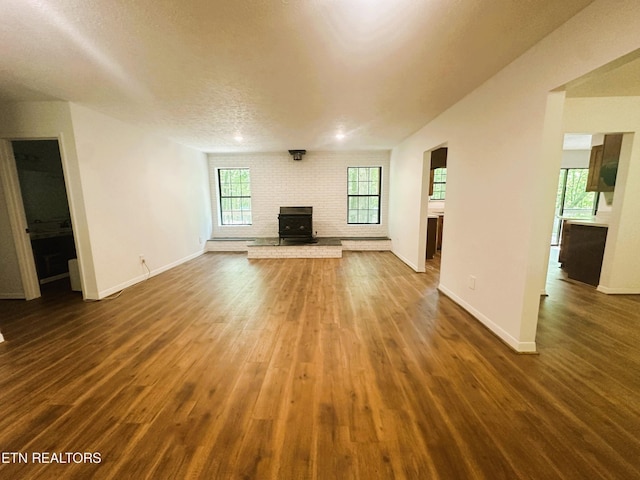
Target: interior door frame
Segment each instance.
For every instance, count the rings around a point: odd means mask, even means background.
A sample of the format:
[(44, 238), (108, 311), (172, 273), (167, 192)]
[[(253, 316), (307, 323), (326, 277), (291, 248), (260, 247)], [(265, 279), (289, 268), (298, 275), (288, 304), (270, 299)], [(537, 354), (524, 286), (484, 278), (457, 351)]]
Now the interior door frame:
[(0, 138), (0, 178), (4, 191), (12, 234), (14, 241), (25, 299), (30, 300), (40, 297), (41, 293), (32, 247), (28, 230), (28, 225), (19, 182), (17, 168), (10, 140)]

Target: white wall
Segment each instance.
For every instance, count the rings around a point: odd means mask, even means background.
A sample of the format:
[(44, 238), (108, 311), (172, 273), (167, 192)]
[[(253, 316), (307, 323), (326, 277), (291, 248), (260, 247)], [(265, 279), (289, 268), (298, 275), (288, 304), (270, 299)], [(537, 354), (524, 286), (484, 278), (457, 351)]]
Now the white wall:
[(96, 274), (98, 297), (104, 297), (145, 278), (145, 270), (139, 260), (139, 254), (144, 254), (148, 267), (156, 274), (202, 253), (211, 232), (211, 221), (206, 154), (180, 145), (76, 104), (70, 104), (87, 219), (87, 226)]
[[(421, 203), (423, 152), (446, 142), (448, 147), (447, 219), (445, 223), (441, 269), (441, 290), (467, 309), (516, 350), (534, 350), (540, 290), (547, 269), (543, 267), (547, 253), (553, 214), (553, 202), (562, 155), (562, 95), (549, 94), (554, 89), (612, 60), (640, 47), (640, 2), (596, 1), (476, 90), (396, 147), (391, 156), (390, 234), (395, 253), (416, 270), (424, 268), (424, 253), (420, 247), (421, 222), (426, 221), (426, 207)], [(473, 290), (468, 287), (469, 275), (476, 276), (476, 286)], [(497, 204), (501, 208), (486, 208)]]
[(600, 283), (598, 289), (607, 293), (640, 293), (640, 250), (640, 173), (640, 101), (640, 97), (611, 97), (609, 98), (571, 98), (566, 100), (564, 112), (564, 129), (574, 131), (613, 132), (626, 132), (623, 143), (618, 172), (611, 210), (608, 216), (609, 227)]
[[(210, 176), (212, 194), (213, 228), (213, 237), (278, 237), (278, 215), (280, 206), (313, 206), (313, 227), (319, 237), (335, 236), (342, 237), (375, 236), (388, 236), (389, 151), (370, 151), (366, 152), (307, 152), (300, 161), (294, 161), (287, 152), (279, 153), (235, 154), (231, 155), (209, 154)], [(377, 225), (347, 225), (347, 166), (382, 166), (381, 224)], [(251, 177), (252, 205), (252, 226), (220, 226), (216, 193), (217, 176), (216, 169), (223, 167), (249, 168)]]
[(57, 138), (59, 142), (85, 298), (92, 299), (102, 298), (145, 278), (145, 272), (137, 255), (144, 254), (151, 270), (156, 274), (203, 252), (206, 239), (211, 235), (211, 219), (206, 155), (135, 127), (80, 106), (63, 102), (29, 102), (3, 105), (3, 114), (0, 118), (0, 138), (14, 139)]

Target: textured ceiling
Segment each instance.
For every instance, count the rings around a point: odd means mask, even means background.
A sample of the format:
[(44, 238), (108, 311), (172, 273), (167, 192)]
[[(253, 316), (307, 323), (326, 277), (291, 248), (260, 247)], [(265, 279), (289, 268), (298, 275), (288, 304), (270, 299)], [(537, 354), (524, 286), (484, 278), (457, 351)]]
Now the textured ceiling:
[[(298, 148), (317, 150), (390, 149), (592, 2), (588, 0), (281, 0), (224, 1), (110, 0), (2, 0), (0, 22), (0, 101), (61, 99), (83, 104), (130, 123), (147, 126), (182, 143), (210, 152), (274, 151)], [(341, 141), (334, 137), (339, 131), (346, 135)]]

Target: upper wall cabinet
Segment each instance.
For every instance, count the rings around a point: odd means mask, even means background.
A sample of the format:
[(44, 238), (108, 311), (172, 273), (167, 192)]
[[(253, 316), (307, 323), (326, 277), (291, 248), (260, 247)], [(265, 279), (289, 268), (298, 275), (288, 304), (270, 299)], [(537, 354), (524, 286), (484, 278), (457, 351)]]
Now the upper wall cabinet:
[(604, 145), (594, 146), (591, 151), (589, 170), (586, 191), (609, 192), (614, 191), (623, 134), (608, 134), (604, 136)]

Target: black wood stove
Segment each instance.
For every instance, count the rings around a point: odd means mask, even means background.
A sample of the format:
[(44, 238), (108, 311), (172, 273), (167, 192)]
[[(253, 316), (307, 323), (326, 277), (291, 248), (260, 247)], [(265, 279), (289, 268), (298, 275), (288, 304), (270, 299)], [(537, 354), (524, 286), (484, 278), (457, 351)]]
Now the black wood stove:
[(279, 244), (283, 239), (292, 240), (305, 243), (313, 243), (316, 241), (313, 235), (312, 218), (313, 207), (280, 207), (280, 212), (278, 216), (279, 222)]

